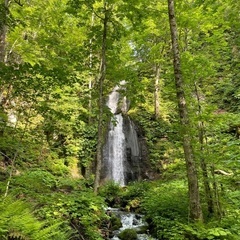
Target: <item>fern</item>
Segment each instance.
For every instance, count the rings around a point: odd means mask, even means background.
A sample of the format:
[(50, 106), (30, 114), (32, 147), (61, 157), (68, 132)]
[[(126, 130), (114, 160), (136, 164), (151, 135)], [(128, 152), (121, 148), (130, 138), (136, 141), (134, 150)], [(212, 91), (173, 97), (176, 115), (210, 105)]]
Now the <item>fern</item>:
[(0, 207), (0, 239), (7, 239), (9, 238), (23, 240), (47, 240), (51, 239), (62, 240), (68, 239), (68, 233), (60, 231), (60, 227), (61, 223), (55, 223), (49, 227), (46, 221), (39, 221), (33, 214), (31, 210), (28, 205), (24, 202), (19, 200), (14, 200), (10, 197), (1, 200)]

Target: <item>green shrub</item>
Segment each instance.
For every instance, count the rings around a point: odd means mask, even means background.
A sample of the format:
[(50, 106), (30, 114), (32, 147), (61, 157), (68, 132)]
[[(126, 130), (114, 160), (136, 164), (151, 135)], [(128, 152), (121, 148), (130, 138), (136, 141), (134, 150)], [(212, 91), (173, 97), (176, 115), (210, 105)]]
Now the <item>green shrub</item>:
[(187, 223), (188, 217), (188, 201), (187, 188), (183, 181), (173, 181), (175, 182), (166, 183), (154, 188), (151, 188), (146, 194), (143, 200), (142, 204), (142, 208), (144, 212), (147, 222), (149, 223), (151, 232), (156, 235), (158, 239), (182, 239), (182, 228), (180, 223)]
[(213, 223), (202, 225), (204, 224), (193, 224), (183, 225), (185, 239), (196, 240), (235, 240), (239, 239), (237, 235), (232, 234), (228, 229), (223, 229), (225, 228), (221, 227), (221, 223), (217, 222), (211, 222)]
[(224, 229), (226, 229), (230, 231), (233, 240), (236, 239), (236, 240), (239, 239), (240, 225), (240, 210), (238, 209), (230, 209), (227, 214), (227, 215), (222, 218), (221, 221), (222, 222), (217, 222), (213, 225), (216, 226), (218, 226)]
[(121, 194), (122, 190), (120, 186), (116, 183), (112, 181), (110, 181), (105, 184), (106, 185), (101, 186), (99, 191), (99, 195), (105, 198), (105, 201), (109, 207), (119, 207), (121, 200)]
[(37, 170), (28, 171), (21, 175), (14, 177), (11, 184), (15, 186), (17, 191), (20, 192), (24, 193), (28, 192), (39, 193), (47, 193), (52, 191), (52, 189), (56, 187), (56, 180), (54, 176), (50, 173), (47, 171), (36, 169)]
[(147, 191), (148, 191), (150, 187), (150, 183), (145, 181), (140, 181), (142, 182), (133, 182), (129, 183), (129, 184), (125, 189), (125, 190), (122, 195), (125, 201), (131, 200), (135, 198), (142, 198)]
[(104, 206), (104, 199), (96, 195), (92, 191), (85, 189), (80, 190), (82, 191), (69, 193), (64, 192), (64, 194), (60, 193), (55, 193), (48, 197), (48, 203), (45, 199), (44, 205), (38, 211), (38, 215), (45, 219), (52, 221), (55, 219), (61, 219), (65, 220), (68, 224), (70, 226), (78, 232), (84, 240), (85, 239), (92, 240), (101, 239), (101, 235), (99, 229), (102, 223), (107, 217), (105, 213)]
[(142, 205), (143, 209), (145, 210), (146, 216), (153, 217), (159, 217), (159, 216), (171, 219), (177, 219), (182, 218), (181, 222), (187, 221), (188, 215), (188, 200), (187, 187), (183, 181), (173, 181), (173, 182), (160, 185), (159, 187), (151, 188), (145, 195)]
[(126, 207), (124, 208), (129, 211), (130, 210), (135, 211), (140, 209), (141, 205), (141, 200), (150, 187), (150, 183), (145, 181), (140, 181), (142, 182), (131, 182), (124, 190), (121, 195), (122, 203), (122, 207)]

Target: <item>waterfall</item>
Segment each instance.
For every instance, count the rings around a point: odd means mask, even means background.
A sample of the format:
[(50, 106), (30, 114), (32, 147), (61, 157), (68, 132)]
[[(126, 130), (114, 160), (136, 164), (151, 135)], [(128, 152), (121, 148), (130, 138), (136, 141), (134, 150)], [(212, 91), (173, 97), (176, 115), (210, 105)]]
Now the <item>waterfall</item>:
[(107, 159), (107, 164), (109, 169), (108, 174), (108, 179), (114, 180), (116, 182), (123, 186), (125, 185), (124, 170), (125, 148), (125, 136), (123, 132), (123, 119), (122, 114), (117, 114), (113, 120), (117, 122), (111, 122), (110, 125), (110, 129), (108, 135), (108, 146)]
[(139, 144), (136, 130), (134, 125), (131, 120), (127, 117), (122, 114), (126, 113), (128, 109), (126, 97), (123, 98), (122, 104), (120, 104), (120, 96), (119, 89), (122, 87), (116, 86), (111, 93), (108, 98), (107, 105), (113, 115), (110, 122), (105, 145), (103, 149), (103, 162), (102, 175), (101, 179), (106, 180), (112, 180), (122, 186), (126, 185), (128, 181), (135, 180), (139, 179), (140, 171), (139, 163), (140, 155)]

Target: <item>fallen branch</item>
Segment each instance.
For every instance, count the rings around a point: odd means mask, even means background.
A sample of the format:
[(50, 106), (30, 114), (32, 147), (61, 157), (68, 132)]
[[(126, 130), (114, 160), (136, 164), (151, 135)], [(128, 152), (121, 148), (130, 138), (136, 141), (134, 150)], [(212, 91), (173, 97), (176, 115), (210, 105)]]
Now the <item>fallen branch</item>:
[(213, 171), (215, 172), (213, 173), (221, 175), (229, 176), (233, 175), (233, 173), (229, 173), (223, 170), (217, 169)]

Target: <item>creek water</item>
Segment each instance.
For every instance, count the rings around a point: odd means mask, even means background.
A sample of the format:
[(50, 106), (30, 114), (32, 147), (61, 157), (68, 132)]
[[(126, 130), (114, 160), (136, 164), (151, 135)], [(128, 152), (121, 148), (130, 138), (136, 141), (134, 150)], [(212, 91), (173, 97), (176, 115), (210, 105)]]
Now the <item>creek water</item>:
[[(134, 229), (136, 232), (141, 231), (142, 228), (147, 226), (147, 224), (143, 219), (143, 215), (138, 214), (129, 212), (120, 211), (119, 209), (115, 208), (109, 208), (110, 211), (120, 218), (122, 225), (122, 226), (120, 229), (113, 232), (114, 236), (110, 239), (113, 240), (119, 240), (118, 235), (120, 233), (124, 230), (127, 229)], [(137, 234), (137, 239), (140, 240), (154, 240), (146, 233), (144, 234), (141, 233)]]

